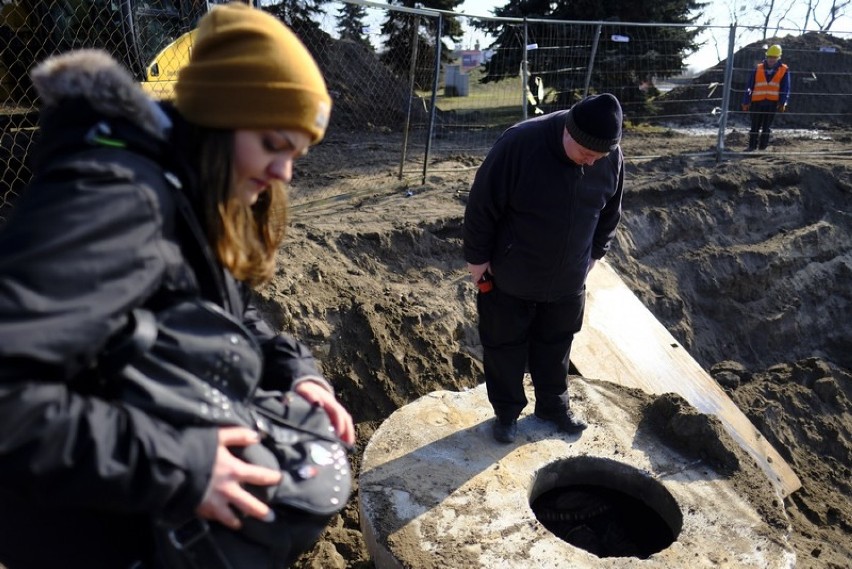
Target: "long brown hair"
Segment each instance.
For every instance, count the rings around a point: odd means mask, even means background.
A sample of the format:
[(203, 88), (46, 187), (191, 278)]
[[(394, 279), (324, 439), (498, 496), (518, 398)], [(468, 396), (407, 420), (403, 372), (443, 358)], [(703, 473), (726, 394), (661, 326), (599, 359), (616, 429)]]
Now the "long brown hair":
[(247, 207), (232, 195), (233, 176), (232, 163), (234, 152), (234, 131), (209, 128), (191, 125), (190, 150), (198, 177), (197, 195), (200, 201), (198, 212), (202, 216), (209, 242), (219, 260), (236, 278), (253, 286), (259, 286), (271, 280), (275, 272), (277, 252), (285, 235), (288, 216), (287, 188), (283, 182), (274, 181), (267, 191), (261, 194), (255, 204)]

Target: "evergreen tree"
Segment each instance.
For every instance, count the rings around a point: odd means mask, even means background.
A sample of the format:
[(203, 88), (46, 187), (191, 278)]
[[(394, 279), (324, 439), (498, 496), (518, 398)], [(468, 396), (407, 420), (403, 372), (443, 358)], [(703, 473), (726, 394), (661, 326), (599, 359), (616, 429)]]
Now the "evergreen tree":
[[(434, 64), (437, 42), (442, 41), (442, 62), (450, 61), (450, 51), (443, 41), (444, 37), (458, 43), (462, 36), (461, 26), (456, 18), (443, 14), (441, 39), (436, 37), (438, 21), (436, 17), (417, 16), (413, 14), (390, 10), (382, 26), (382, 32), (387, 38), (381, 60), (400, 77), (409, 77), (411, 56), (414, 46), (415, 25), (417, 29), (417, 58), (415, 66), (415, 89), (431, 89), (434, 72)], [(388, 0), (389, 4), (399, 6), (437, 9), (452, 11), (465, 0)]]
[(364, 20), (366, 16), (366, 9), (363, 5), (344, 3), (338, 12), (338, 20), (337, 29), (341, 39), (356, 42), (366, 47), (372, 51), (373, 47), (365, 36), (363, 31), (365, 27)]
[[(493, 12), (501, 17), (604, 22), (591, 76), (590, 92), (613, 92), (623, 103), (634, 103), (633, 111), (645, 110), (650, 91), (645, 88), (654, 77), (667, 77), (679, 74), (684, 67), (684, 59), (698, 48), (696, 41), (698, 30), (675, 27), (642, 28), (621, 25), (617, 22), (676, 24), (693, 24), (701, 17), (700, 11), (706, 4), (696, 0), (636, 0), (629, 2), (618, 0), (512, 0)], [(527, 41), (538, 45), (526, 53), (530, 75), (543, 77), (545, 85), (556, 92), (556, 103), (559, 108), (565, 108), (582, 97), (595, 29), (592, 25), (527, 23)], [(487, 21), (478, 25), (497, 37), (492, 47), (498, 55), (486, 64), (485, 82), (519, 77), (524, 53), (523, 24)], [(612, 41), (619, 36), (630, 40), (625, 42)]]
[(313, 17), (321, 12), (320, 6), (324, 3), (324, 0), (279, 0), (273, 3), (262, 3), (261, 8), (275, 16), (292, 28), (295, 33), (307, 44), (311, 42), (306, 40), (313, 39), (320, 27)]

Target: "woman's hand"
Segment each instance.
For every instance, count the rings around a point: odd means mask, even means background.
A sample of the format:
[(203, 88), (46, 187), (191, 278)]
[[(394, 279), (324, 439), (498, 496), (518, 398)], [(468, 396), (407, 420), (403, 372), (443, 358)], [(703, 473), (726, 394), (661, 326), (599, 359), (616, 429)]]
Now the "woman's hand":
[(321, 407), (325, 410), (329, 417), (337, 435), (344, 443), (350, 446), (355, 443), (355, 432), (352, 418), (349, 413), (326, 387), (314, 381), (307, 380), (299, 382), (293, 390), (308, 401)]
[(233, 529), (238, 529), (242, 526), (240, 519), (234, 510), (253, 517), (269, 521), (274, 515), (269, 506), (243, 488), (241, 484), (250, 484), (260, 486), (275, 486), (281, 481), (281, 475), (279, 471), (251, 464), (238, 459), (229, 451), (228, 447), (253, 445), (259, 443), (259, 435), (250, 429), (242, 427), (223, 427), (218, 430), (218, 446), (210, 482), (204, 497), (196, 510), (196, 514), (202, 518), (213, 520)]

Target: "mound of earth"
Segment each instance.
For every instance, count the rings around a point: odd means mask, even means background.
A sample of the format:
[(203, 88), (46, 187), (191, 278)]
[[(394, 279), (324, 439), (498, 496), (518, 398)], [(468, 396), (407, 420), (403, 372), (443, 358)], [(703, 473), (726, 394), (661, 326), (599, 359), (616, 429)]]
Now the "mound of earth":
[[(820, 569), (847, 567), (852, 555), (852, 361), (850, 357), (852, 309), (852, 221), (848, 204), (852, 202), (852, 164), (756, 157), (719, 164), (674, 156), (629, 165), (624, 221), (608, 259), (632, 289), (714, 377), (798, 474), (804, 486), (785, 500), (799, 566)], [(352, 180), (344, 180), (334, 199), (311, 199), (311, 189), (301, 188), (276, 279), (257, 295), (274, 324), (311, 345), (326, 374), (357, 421), (358, 443), (352, 457), (356, 474), (364, 446), (383, 419), (402, 405), (437, 389), (464, 390), (482, 381), (474, 292), (461, 257), (461, 229), (465, 196), (480, 156), (456, 156), (440, 164), (422, 187), (389, 180), (366, 192), (350, 193)], [(360, 532), (356, 493), (313, 550), (299, 558), (296, 569), (367, 569), (373, 567)], [(683, 151), (683, 141), (626, 134), (624, 146), (628, 155), (652, 144), (661, 151)], [(702, 452), (714, 460), (726, 461), (724, 452), (709, 443)]]
[[(791, 97), (788, 112), (783, 119), (783, 126), (787, 128), (835, 128), (852, 124), (848, 99), (841, 94), (852, 92), (852, 77), (847, 73), (838, 73), (837, 70), (852, 68), (852, 41), (825, 33), (809, 32), (803, 35), (770, 38), (749, 44), (736, 52), (733, 57), (732, 91), (729, 110), (740, 111), (741, 98), (756, 65), (764, 58), (766, 45), (778, 43), (783, 47), (782, 61), (788, 65), (791, 75)], [(657, 98), (657, 107), (666, 115), (672, 115), (671, 123), (717, 123), (718, 113), (713, 113), (713, 107), (719, 105), (725, 80), (725, 69), (728, 63), (726, 59), (697, 76), (687, 85), (677, 87)]]
[[(342, 133), (351, 133), (400, 131), (405, 124), (410, 98), (410, 86), (407, 80), (396, 75), (381, 60), (378, 54), (368, 44), (347, 39), (339, 40), (331, 37), (327, 32), (313, 26), (298, 25), (294, 28), (311, 50), (323, 74), (334, 103), (329, 132), (332, 137)], [(414, 104), (411, 109), (413, 116), (421, 120), (426, 117), (425, 108)]]

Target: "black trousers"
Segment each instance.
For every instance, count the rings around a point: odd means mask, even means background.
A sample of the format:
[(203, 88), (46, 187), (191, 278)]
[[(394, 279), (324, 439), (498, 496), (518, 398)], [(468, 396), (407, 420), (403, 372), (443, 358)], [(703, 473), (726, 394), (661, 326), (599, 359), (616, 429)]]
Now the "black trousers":
[(767, 148), (769, 142), (772, 124), (776, 113), (778, 103), (774, 101), (759, 101), (752, 104), (750, 108), (751, 112), (751, 125), (749, 139), (749, 147), (751, 150), (758, 148), (762, 150)]
[(576, 295), (557, 302), (534, 302), (520, 299), (504, 293), (496, 286), (491, 292), (478, 294), (477, 301), (480, 339), (483, 346), (484, 373), (489, 400), (498, 418), (505, 421), (517, 418), (528, 402), (523, 387), (523, 377), (527, 368), (530, 372), (536, 397), (536, 409), (549, 413), (568, 411), (567, 381), (570, 350), (574, 335), (581, 330), (585, 303), (585, 290)]

